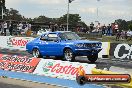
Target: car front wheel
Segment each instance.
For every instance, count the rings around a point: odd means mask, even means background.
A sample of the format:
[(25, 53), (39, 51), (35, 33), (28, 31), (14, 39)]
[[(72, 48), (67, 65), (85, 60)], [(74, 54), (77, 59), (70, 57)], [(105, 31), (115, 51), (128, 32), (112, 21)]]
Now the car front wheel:
[(88, 60), (92, 63), (96, 63), (95, 62), (98, 58), (98, 54), (95, 54), (87, 56)]
[(64, 60), (69, 61), (75, 61), (75, 57), (72, 50), (71, 49), (68, 49), (64, 50)]
[(33, 57), (37, 58), (41, 58), (42, 57), (39, 50), (37, 49), (33, 49), (32, 53)]

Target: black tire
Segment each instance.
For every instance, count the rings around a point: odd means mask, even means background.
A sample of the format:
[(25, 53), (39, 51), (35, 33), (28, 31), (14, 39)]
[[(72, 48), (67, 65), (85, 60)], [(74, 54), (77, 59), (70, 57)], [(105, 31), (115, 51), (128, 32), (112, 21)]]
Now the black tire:
[(78, 76), (76, 79), (77, 83), (80, 85), (84, 85), (86, 82), (86, 78), (83, 76)]
[(75, 56), (72, 50), (70, 49), (65, 49), (64, 52), (64, 59), (63, 60), (67, 61), (71, 61), (71, 62), (75, 61)]
[(98, 58), (98, 54), (95, 54), (87, 56), (88, 60), (92, 63), (96, 63), (95, 62)]
[(42, 55), (41, 55), (39, 50), (36, 48), (32, 50), (32, 53), (33, 57), (38, 58), (42, 58)]

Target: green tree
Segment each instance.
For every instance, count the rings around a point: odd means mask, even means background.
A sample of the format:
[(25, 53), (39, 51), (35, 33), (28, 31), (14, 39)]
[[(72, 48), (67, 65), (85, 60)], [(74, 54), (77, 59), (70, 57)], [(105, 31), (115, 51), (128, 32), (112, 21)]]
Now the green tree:
[(128, 25), (128, 27), (132, 32), (132, 23)]
[(38, 22), (49, 22), (50, 20), (48, 17), (44, 16), (41, 15), (41, 16), (34, 18), (33, 21)]
[[(81, 20), (81, 16), (80, 18), (79, 14), (69, 14), (69, 25), (71, 25), (75, 27), (77, 26), (78, 22), (82, 21)], [(59, 18), (59, 23), (62, 24), (66, 24), (67, 22), (67, 14), (63, 15), (63, 16)]]
[(128, 22), (122, 19), (119, 19), (115, 20), (116, 24), (117, 22), (119, 26), (119, 30), (128, 30)]
[(6, 13), (6, 15), (5, 19), (8, 20), (12, 20), (23, 21), (23, 16), (19, 13), (20, 12), (12, 8), (8, 9), (7, 8), (5, 15)]

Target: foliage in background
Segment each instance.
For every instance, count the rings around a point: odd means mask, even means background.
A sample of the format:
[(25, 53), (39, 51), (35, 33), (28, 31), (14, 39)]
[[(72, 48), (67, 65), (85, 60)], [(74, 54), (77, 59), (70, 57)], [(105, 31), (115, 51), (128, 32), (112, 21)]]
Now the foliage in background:
[(130, 29), (128, 25), (132, 24), (132, 21), (127, 21), (120, 19), (115, 20), (116, 23), (118, 23), (120, 32), (121, 30), (125, 30), (126, 31)]
[(6, 9), (6, 11), (5, 15), (6, 13), (5, 20), (15, 20), (20, 21), (24, 20), (24, 17), (19, 13), (20, 12), (12, 8), (8, 9)]
[[(60, 25), (64, 24), (65, 26), (67, 22), (67, 14), (64, 15), (59, 18), (50, 18), (43, 15), (42, 15), (38, 17), (32, 18), (34, 19), (28, 18), (27, 18), (21, 15), (18, 10), (16, 10), (12, 8), (8, 9), (6, 9), (4, 18), (5, 20), (9, 20), (24, 21), (30, 22), (32, 21), (37, 22), (50, 23), (54, 23)], [(88, 30), (89, 28), (86, 23), (82, 21), (80, 15), (78, 14), (69, 14), (69, 25), (72, 25), (74, 28), (80, 26), (78, 27), (83, 27), (87, 29)], [(122, 19), (118, 19), (114, 21), (117, 23), (118, 23), (119, 27), (119, 30), (125, 30), (125, 31), (130, 29), (132, 30), (131, 24), (132, 26), (132, 20), (130, 21), (126, 21)], [(0, 0), (1, 1), (5, 2), (4, 1), (4, 0)], [(5, 5), (4, 3), (3, 5)]]
[(128, 25), (129, 28), (132, 32), (132, 23)]

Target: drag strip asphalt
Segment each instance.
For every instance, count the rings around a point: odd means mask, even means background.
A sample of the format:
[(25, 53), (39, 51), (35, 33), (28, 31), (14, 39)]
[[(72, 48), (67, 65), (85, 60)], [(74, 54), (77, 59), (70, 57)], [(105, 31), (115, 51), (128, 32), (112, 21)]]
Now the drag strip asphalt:
[[(104, 59), (100, 58), (94, 63), (98, 66), (96, 67), (100, 69), (108, 68), (108, 70), (111, 66), (122, 67), (120, 68), (131, 69), (132, 67), (132, 60), (121, 60), (113, 58), (102, 58)], [(6, 49), (0, 48), (0, 54), (15, 55), (23, 56), (32, 57), (32, 55), (25, 51), (15, 50)], [(76, 57), (76, 61), (78, 62), (85, 63), (89, 63), (90, 65), (90, 63), (86, 57)]]

